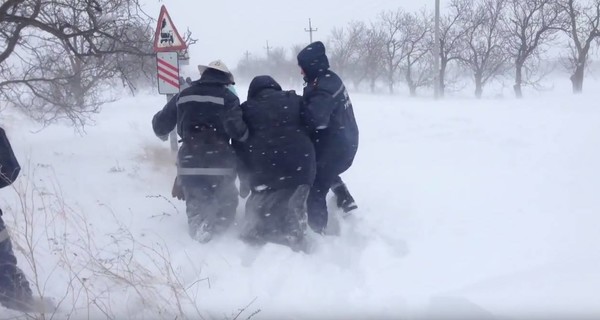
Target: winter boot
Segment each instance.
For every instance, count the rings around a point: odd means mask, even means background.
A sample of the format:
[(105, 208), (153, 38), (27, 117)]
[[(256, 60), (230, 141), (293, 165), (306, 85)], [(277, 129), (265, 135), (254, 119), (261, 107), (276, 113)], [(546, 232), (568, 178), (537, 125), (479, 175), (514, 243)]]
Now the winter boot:
[(338, 207), (342, 209), (345, 213), (349, 213), (353, 210), (357, 209), (358, 207), (355, 202), (354, 198), (353, 198), (345, 184), (342, 183), (332, 187), (332, 191), (333, 191), (336, 197), (336, 202)]
[(201, 243), (208, 243), (212, 239), (213, 235), (213, 225), (209, 223), (205, 220), (201, 221), (189, 221), (189, 231), (191, 238)]

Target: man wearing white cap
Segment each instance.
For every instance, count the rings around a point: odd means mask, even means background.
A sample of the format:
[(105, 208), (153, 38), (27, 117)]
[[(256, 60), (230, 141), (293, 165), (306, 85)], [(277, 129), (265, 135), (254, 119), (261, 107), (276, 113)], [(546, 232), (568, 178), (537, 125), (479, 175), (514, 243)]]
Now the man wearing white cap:
[(190, 86), (173, 97), (162, 110), (155, 115), (152, 122), (155, 134), (164, 141), (169, 133), (176, 127), (182, 143), (178, 153), (178, 179), (181, 184), (185, 200), (190, 236), (196, 240), (203, 243), (211, 240), (215, 234), (221, 233), (229, 227), (233, 221), (238, 203), (238, 191), (235, 185), (236, 171), (236, 157), (229, 140), (245, 141), (248, 136), (248, 130), (243, 120), (239, 100), (230, 88), (235, 83), (232, 74), (222, 61), (216, 60), (207, 65), (198, 66), (201, 76), (199, 80), (191, 82)]

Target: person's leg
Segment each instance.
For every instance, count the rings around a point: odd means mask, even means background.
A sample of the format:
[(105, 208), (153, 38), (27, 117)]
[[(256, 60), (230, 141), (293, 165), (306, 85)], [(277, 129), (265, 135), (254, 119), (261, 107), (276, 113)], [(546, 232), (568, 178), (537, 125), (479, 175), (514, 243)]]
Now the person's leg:
[(188, 219), (188, 224), (190, 236), (197, 241), (204, 243), (211, 240), (214, 232), (214, 226), (220, 206), (217, 201), (215, 194), (215, 190), (216, 186), (213, 177), (203, 176), (180, 176), (186, 201), (186, 212)]
[(241, 236), (242, 240), (252, 245), (262, 245), (266, 243), (265, 237), (266, 229), (262, 217), (268, 209), (265, 205), (268, 202), (266, 201), (269, 191), (260, 191), (262, 192), (252, 191), (246, 201), (245, 208), (245, 212), (243, 218)]
[(358, 208), (353, 197), (352, 196), (349, 191), (346, 184), (342, 181), (341, 177), (338, 175), (332, 184), (331, 189), (336, 197), (336, 203), (339, 208), (342, 208), (345, 213), (349, 213), (349, 212)]
[(32, 297), (32, 292), (29, 283), (24, 274), (17, 266), (17, 261), (12, 249), (12, 245), (4, 223), (1, 217), (1, 210), (0, 212), (0, 303), (8, 308), (19, 310), (27, 310), (27, 306), (31, 303)]
[(318, 164), (315, 180), (310, 190), (307, 201), (308, 223), (312, 230), (320, 234), (324, 233), (328, 220), (328, 213), (326, 199), (329, 190), (338, 175), (334, 167), (326, 165), (319, 166)]
[(307, 249), (305, 241), (306, 240), (307, 220), (307, 202), (310, 191), (310, 185), (301, 185), (296, 188), (287, 201), (288, 213), (284, 219), (284, 222), (286, 226), (286, 237), (289, 242), (289, 246), (295, 251)]
[(235, 176), (223, 176), (220, 183), (217, 185), (215, 194), (217, 202), (220, 207), (217, 216), (217, 221), (215, 221), (216, 232), (219, 233), (226, 231), (233, 223), (235, 219), (237, 207), (239, 202), (238, 191), (235, 184)]
[(253, 192), (246, 203), (246, 225), (250, 226), (245, 233), (244, 240), (254, 244), (263, 244), (266, 242), (276, 243), (288, 246), (294, 250), (301, 250), (306, 232), (307, 225), (306, 218), (306, 202), (310, 188), (307, 184), (302, 186), (275, 190), (267, 190), (259, 192)]

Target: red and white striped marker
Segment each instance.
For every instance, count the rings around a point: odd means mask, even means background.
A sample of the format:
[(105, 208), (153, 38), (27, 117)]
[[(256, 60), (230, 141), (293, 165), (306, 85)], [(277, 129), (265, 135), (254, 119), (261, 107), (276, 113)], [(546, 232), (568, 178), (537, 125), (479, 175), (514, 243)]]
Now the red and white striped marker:
[(160, 94), (175, 94), (179, 92), (179, 70), (177, 52), (158, 52), (157, 55), (158, 84)]

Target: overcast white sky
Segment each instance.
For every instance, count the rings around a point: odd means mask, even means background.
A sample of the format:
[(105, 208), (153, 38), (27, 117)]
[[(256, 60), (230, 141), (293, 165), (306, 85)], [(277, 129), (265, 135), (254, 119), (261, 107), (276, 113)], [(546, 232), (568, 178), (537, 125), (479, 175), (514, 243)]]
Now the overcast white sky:
[(170, 1), (146, 0), (145, 11), (157, 20), (162, 3), (166, 6), (177, 29), (182, 34), (188, 27), (199, 41), (190, 49), (191, 57), (190, 67), (217, 59), (222, 59), (230, 68), (234, 68), (247, 49), (254, 56), (265, 56), (266, 40), (272, 46), (280, 46), (289, 49), (295, 44), (309, 44), (309, 34), (303, 30), (308, 27), (308, 18), (312, 19), (313, 27), (319, 30), (313, 34), (313, 40), (326, 40), (333, 27), (342, 26), (352, 20), (368, 21), (375, 18), (380, 11), (402, 7), (407, 10), (418, 10), (425, 6), (433, 7), (434, 0), (369, 0), (363, 1), (341, 0), (298, 0), (294, 1), (280, 0), (264, 0), (198, 1)]

